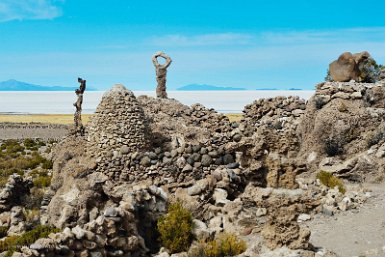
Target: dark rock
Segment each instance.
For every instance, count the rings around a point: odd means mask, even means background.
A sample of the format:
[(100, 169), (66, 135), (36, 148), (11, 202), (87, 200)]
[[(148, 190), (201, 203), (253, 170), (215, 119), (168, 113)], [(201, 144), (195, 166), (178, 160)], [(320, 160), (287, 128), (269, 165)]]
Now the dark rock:
[(239, 142), (241, 140), (242, 136), (240, 134), (236, 134), (233, 136), (233, 139), (235, 142)]
[(234, 157), (230, 154), (225, 154), (223, 157), (223, 164), (224, 164), (226, 165), (234, 162)]
[(216, 159), (214, 163), (217, 165), (222, 165), (223, 163), (223, 157), (221, 156), (217, 158)]
[(199, 145), (194, 145), (192, 148), (192, 149), (194, 153), (198, 153), (201, 149), (201, 146)]
[(194, 160), (190, 155), (186, 160), (188, 164), (193, 165), (195, 161)]
[(191, 155), (191, 158), (196, 162), (200, 161), (201, 157), (202, 156), (198, 153), (195, 153)]
[(235, 162), (227, 164), (227, 166), (226, 167), (230, 169), (234, 169), (239, 167), (240, 166), (239, 163)]
[(202, 166), (207, 167), (209, 167), (211, 165), (212, 161), (212, 158), (208, 155), (206, 154), (202, 156), (201, 160)]

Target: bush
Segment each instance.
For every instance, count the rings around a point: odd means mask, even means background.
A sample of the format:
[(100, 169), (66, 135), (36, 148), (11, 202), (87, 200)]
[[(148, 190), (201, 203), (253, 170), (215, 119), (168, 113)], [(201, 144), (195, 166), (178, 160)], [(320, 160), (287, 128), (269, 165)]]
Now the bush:
[(3, 240), (0, 240), (0, 252), (8, 251), (11, 252), (15, 250), (19, 249), (23, 246), (28, 246), (30, 245), (40, 238), (43, 238), (48, 237), (49, 234), (54, 233), (60, 232), (62, 230), (55, 228), (50, 227), (48, 226), (41, 225), (37, 226), (33, 229), (27, 232), (26, 232), (19, 236), (14, 236), (8, 237)]
[(333, 80), (332, 76), (331, 78), (330, 70), (328, 69), (327, 68), (327, 73), (325, 77), (325, 81), (328, 82), (332, 82)]
[(53, 162), (51, 160), (47, 160), (45, 159), (42, 163), (42, 168), (45, 169), (52, 169), (53, 167)]
[(26, 223), (29, 224), (35, 225), (35, 226), (39, 224), (40, 218), (40, 209), (34, 208), (36, 209), (25, 209), (24, 208), (23, 213), (26, 219)]
[(2, 238), (6, 236), (7, 236), (7, 232), (9, 228), (5, 226), (0, 226), (0, 238)]
[(235, 234), (225, 233), (219, 235), (216, 239), (206, 242), (199, 242), (196, 246), (191, 249), (189, 253), (189, 257), (216, 257), (235, 256), (240, 254), (244, 252), (247, 247), (245, 242), (237, 237)]
[(167, 248), (171, 253), (175, 253), (185, 251), (190, 247), (193, 238), (192, 233), (193, 224), (192, 220), (192, 216), (191, 212), (184, 208), (180, 202), (176, 202), (169, 206), (167, 214), (159, 219), (157, 224), (160, 237), (163, 246)]
[(40, 176), (36, 178), (33, 181), (34, 186), (38, 188), (42, 188), (50, 186), (51, 182), (51, 177), (49, 176)]
[(359, 75), (360, 81), (361, 82), (373, 83), (379, 80), (381, 72), (381, 66), (377, 64), (375, 60), (371, 58), (369, 58), (360, 63), (358, 68), (360, 73)]
[(345, 139), (341, 136), (337, 136), (339, 137), (328, 138), (324, 140), (324, 149), (327, 155), (330, 156), (335, 156), (343, 153), (343, 147), (345, 144)]
[(338, 178), (334, 176), (330, 173), (325, 171), (320, 171), (317, 175), (317, 179), (319, 179), (322, 184), (330, 188), (334, 188), (337, 186), (340, 193), (345, 194), (346, 190), (344, 186), (342, 181)]

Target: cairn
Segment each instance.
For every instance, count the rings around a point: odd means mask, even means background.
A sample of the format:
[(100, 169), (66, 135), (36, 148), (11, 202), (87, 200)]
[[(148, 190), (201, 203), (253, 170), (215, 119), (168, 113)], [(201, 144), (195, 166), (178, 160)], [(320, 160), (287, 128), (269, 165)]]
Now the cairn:
[(129, 160), (129, 153), (140, 151), (147, 149), (150, 144), (150, 134), (146, 118), (143, 110), (133, 93), (125, 88), (123, 85), (115, 85), (111, 90), (105, 93), (91, 121), (91, 125), (89, 129), (89, 139), (92, 149), (95, 149), (95, 153), (99, 159), (99, 170), (112, 172), (116, 171), (120, 173)]

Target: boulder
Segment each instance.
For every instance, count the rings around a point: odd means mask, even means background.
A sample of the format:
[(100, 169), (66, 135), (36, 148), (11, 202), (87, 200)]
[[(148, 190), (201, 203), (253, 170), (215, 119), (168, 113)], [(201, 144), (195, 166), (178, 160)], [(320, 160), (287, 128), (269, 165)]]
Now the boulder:
[(354, 57), (350, 52), (344, 52), (346, 53), (341, 54), (338, 59), (334, 61), (329, 65), (329, 69), (330, 75), (334, 81), (342, 82), (346, 82), (352, 80), (356, 80), (359, 74), (358, 73), (358, 67)]

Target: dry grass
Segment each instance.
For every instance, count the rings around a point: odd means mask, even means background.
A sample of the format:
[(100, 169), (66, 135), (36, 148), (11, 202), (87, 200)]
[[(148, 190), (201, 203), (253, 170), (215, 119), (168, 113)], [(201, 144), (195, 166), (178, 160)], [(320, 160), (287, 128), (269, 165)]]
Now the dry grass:
[[(63, 124), (73, 124), (73, 115), (71, 114), (45, 114), (39, 115), (41, 114), (37, 115), (0, 115), (0, 122), (24, 123), (32, 123), (30, 122), (39, 123)], [(89, 114), (83, 114), (82, 117), (83, 123), (87, 123), (88, 122), (91, 115)]]
[[(4, 115), (0, 115), (0, 124), (1, 122), (24, 123), (29, 123), (33, 122), (38, 123), (64, 124), (66, 125), (71, 124), (73, 124), (73, 115), (71, 114), (56, 114), (22, 115), (8, 115), (2, 114)], [(235, 121), (239, 121), (243, 118), (243, 114), (234, 114), (230, 113), (225, 115), (230, 119), (231, 122)], [(91, 116), (91, 114), (83, 114), (82, 117), (83, 123), (86, 124), (89, 120)]]
[(226, 115), (229, 119), (231, 122), (238, 122), (243, 118), (243, 114), (239, 114), (229, 113), (230, 114), (226, 114)]

